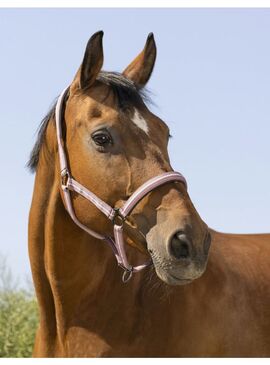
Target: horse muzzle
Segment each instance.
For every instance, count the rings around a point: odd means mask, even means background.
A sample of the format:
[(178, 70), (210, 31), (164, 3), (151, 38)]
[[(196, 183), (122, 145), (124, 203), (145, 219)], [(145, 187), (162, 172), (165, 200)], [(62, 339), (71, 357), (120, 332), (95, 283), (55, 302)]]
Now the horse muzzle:
[(191, 283), (194, 280), (200, 277), (204, 272), (206, 268), (211, 241), (211, 236), (207, 229), (204, 235), (202, 234), (203, 239), (198, 238), (195, 240), (191, 235), (186, 233), (185, 230), (178, 230), (170, 235), (165, 245), (160, 240), (150, 236), (148, 236), (148, 249), (151, 256), (157, 274), (160, 279), (170, 285), (183, 285)]

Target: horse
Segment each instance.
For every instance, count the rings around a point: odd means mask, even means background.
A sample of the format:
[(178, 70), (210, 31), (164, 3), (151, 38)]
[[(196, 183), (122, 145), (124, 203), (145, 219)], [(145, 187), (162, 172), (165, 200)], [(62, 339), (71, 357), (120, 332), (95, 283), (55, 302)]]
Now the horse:
[(152, 73), (156, 58), (156, 46), (153, 34), (149, 34), (143, 50), (121, 73), (102, 71), (103, 60), (102, 31), (98, 31), (89, 39), (82, 62), (72, 82), (41, 123), (37, 140), (30, 157), (29, 168), (36, 173), (29, 219), (29, 254), (33, 279), (39, 308), (39, 322), (33, 352), (35, 357), (270, 357), (270, 234), (224, 234), (209, 228), (197, 212), (188, 194), (186, 181), (180, 173), (173, 172), (168, 155), (167, 147), (170, 134), (168, 126), (148, 109), (149, 98), (145, 86)]

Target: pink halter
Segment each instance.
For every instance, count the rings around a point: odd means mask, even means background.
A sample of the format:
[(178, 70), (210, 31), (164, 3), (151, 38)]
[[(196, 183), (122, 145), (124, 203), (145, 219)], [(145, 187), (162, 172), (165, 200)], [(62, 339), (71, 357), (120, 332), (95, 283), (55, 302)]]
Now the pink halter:
[[(72, 178), (68, 168), (62, 135), (62, 127), (63, 103), (66, 93), (69, 88), (66, 88), (61, 94), (58, 99), (55, 110), (56, 127), (61, 177), (61, 183), (64, 199), (66, 209), (70, 216), (77, 225), (92, 236), (98, 239), (106, 241), (111, 247), (115, 255), (118, 265), (124, 269), (122, 280), (126, 282), (130, 279), (133, 273), (141, 270), (151, 264), (151, 260), (141, 265), (133, 267), (129, 263), (125, 251), (123, 235), (123, 227), (125, 219), (132, 210), (141, 199), (154, 189), (162, 185), (170, 182), (179, 181), (183, 183), (187, 187), (186, 179), (179, 172), (167, 172), (152, 178), (146, 182), (133, 193), (121, 208), (113, 208), (99, 198), (92, 192)], [(72, 203), (70, 191), (74, 191), (88, 200), (93, 204), (113, 222), (114, 230), (114, 238), (102, 235), (92, 230), (80, 222), (75, 215)]]

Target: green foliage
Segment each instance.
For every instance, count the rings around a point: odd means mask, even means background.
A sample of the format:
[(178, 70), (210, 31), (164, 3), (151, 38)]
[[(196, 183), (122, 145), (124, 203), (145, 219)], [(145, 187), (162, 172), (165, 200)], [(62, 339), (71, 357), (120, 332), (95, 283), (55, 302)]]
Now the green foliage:
[(14, 282), (10, 271), (6, 265), (6, 261), (0, 257), (0, 357), (31, 357), (33, 347), (34, 339), (38, 321), (38, 317), (37, 304), (32, 289), (17, 289), (18, 285)]

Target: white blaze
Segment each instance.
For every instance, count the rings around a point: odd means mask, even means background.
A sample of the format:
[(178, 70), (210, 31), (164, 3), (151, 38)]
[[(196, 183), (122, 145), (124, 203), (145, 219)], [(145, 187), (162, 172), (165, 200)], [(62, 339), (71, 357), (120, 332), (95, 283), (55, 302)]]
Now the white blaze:
[(131, 120), (135, 124), (147, 134), (148, 134), (149, 129), (146, 121), (141, 115), (135, 107), (134, 109), (134, 114)]

